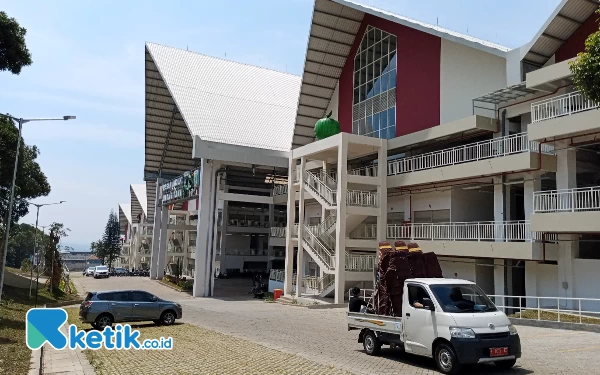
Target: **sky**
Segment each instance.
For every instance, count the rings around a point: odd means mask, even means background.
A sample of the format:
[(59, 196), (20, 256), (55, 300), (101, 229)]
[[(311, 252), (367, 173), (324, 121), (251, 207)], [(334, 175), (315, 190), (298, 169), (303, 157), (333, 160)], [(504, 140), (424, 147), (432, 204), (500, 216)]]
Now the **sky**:
[[(129, 184), (143, 182), (144, 152), (144, 43), (154, 42), (231, 60), (301, 75), (312, 13), (313, 0), (182, 0), (175, 2), (148, 0), (65, 1), (0, 0), (0, 8), (27, 29), (27, 44), (34, 62), (17, 76), (6, 72), (0, 72), (0, 112), (23, 118), (77, 116), (75, 121), (27, 123), (24, 127), (24, 142), (37, 145), (41, 152), (38, 160), (51, 185), (51, 195), (35, 200), (37, 204), (65, 200), (63, 205), (45, 207), (40, 210), (40, 225), (60, 222), (72, 230), (63, 243), (81, 251), (88, 250), (90, 242), (100, 238), (111, 210), (118, 212), (118, 203), (130, 203)], [(354, 0), (359, 2), (514, 48), (529, 42), (557, 5), (560, 0), (506, 0), (502, 1), (460, 0)], [(35, 208), (22, 221), (35, 224)]]

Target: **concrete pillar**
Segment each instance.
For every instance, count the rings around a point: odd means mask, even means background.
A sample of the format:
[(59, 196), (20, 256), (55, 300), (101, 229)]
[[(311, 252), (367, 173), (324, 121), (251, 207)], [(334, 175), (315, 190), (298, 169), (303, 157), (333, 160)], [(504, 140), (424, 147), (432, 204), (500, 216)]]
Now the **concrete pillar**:
[(404, 198), (403, 204), (404, 220), (407, 221), (412, 221), (411, 202), (412, 197), (411, 197), (410, 193), (403, 196)]
[[(267, 268), (267, 271), (271, 272), (270, 271), (272, 267), (273, 253), (273, 247), (269, 240), (270, 236), (270, 235), (267, 236), (268, 246)], [(269, 204), (269, 213), (268, 224), (269, 229), (270, 231), (270, 227), (275, 226), (275, 207), (272, 203), (270, 206)]]
[(162, 279), (164, 275), (167, 253), (168, 228), (169, 214), (168, 206), (163, 206), (161, 213), (161, 220), (159, 242), (159, 244), (156, 279)]
[(208, 245), (209, 225), (211, 217), (210, 206), (213, 178), (213, 174), (212, 165), (204, 158), (201, 159), (199, 190), (199, 198), (197, 231), (195, 257), (194, 282), (192, 295), (195, 297), (206, 297), (209, 293), (208, 286), (206, 282), (206, 277), (207, 269), (210, 274), (211, 265), (209, 264), (209, 249)]
[(556, 182), (557, 190), (577, 188), (576, 175), (576, 149), (568, 149), (566, 144), (562, 143), (556, 145), (558, 151), (556, 152), (557, 156), (557, 161)]
[[(221, 273), (226, 273), (226, 260), (227, 256), (226, 252), (227, 242), (228, 215), (228, 201), (223, 201), (223, 211), (221, 231), (220, 244), (220, 265)], [(224, 192), (228, 192), (229, 187), (226, 184), (223, 188)]]
[[(505, 261), (502, 259), (494, 259), (494, 295), (506, 295), (505, 284), (505, 266), (504, 268)], [(505, 306), (505, 302), (502, 298), (496, 297), (494, 302), (497, 305)]]
[[(379, 242), (387, 240), (387, 169), (387, 140), (380, 140), (380, 147), (378, 153), (377, 180), (378, 178), (379, 183), (377, 190), (379, 197), (379, 214), (377, 217), (377, 241)], [(379, 258), (380, 252), (376, 250), (376, 257), (375, 268), (379, 263)], [(373, 283), (375, 283), (375, 277), (374, 275)]]
[[(160, 225), (162, 203), (160, 199), (160, 195), (161, 187), (163, 180), (161, 179), (157, 179), (156, 184), (156, 197), (154, 205), (155, 212), (154, 210), (153, 234), (151, 255), (150, 270), (150, 279), (157, 279), (157, 268), (159, 247)], [(130, 265), (136, 264), (135, 259), (137, 255), (137, 249), (130, 247)], [(135, 236), (139, 235), (137, 230)], [(135, 242), (136, 246), (138, 243), (136, 240)]]
[(529, 221), (533, 212), (533, 193), (541, 190), (541, 179), (539, 175), (533, 173), (529, 173), (524, 175), (524, 204), (525, 220)]
[[(525, 295), (533, 297), (538, 296), (537, 283), (537, 273), (538, 271), (537, 266), (537, 262), (525, 262)], [(526, 306), (536, 308), (537, 306), (537, 300), (533, 299), (526, 299)]]
[(296, 167), (296, 160), (291, 157), (290, 156), (288, 170), (288, 192), (287, 213), (286, 236), (285, 270), (284, 287), (284, 294), (289, 296), (292, 292), (293, 286), (293, 269), (294, 243), (292, 232), (295, 222), (296, 191), (294, 185), (294, 178)]
[(299, 297), (301, 296), (302, 288), (302, 281), (304, 274), (304, 263), (303, 259), (304, 255), (303, 243), (304, 233), (304, 224), (305, 206), (304, 195), (305, 191), (303, 187), (304, 185), (304, 177), (305, 173), (306, 161), (302, 156), (300, 164), (300, 180), (299, 203), (299, 213), (298, 236), (297, 268), (296, 291), (296, 296)]
[(347, 171), (348, 141), (342, 132), (338, 148), (337, 179), (337, 204), (336, 237), (336, 243), (335, 282), (335, 291), (334, 304), (344, 303), (345, 283), (345, 257), (346, 249), (345, 245), (346, 239), (346, 217)]
[(206, 296), (213, 296), (214, 292), (214, 281), (215, 277), (214, 272), (214, 267), (216, 259), (218, 220), (218, 215), (219, 211), (217, 206), (218, 202), (216, 196), (218, 190), (220, 186), (219, 182), (220, 176), (215, 176), (214, 170), (217, 170), (220, 166), (220, 162), (212, 162), (211, 175), (213, 178), (210, 185), (210, 196), (209, 200), (210, 204), (210, 216), (211, 220), (209, 223), (209, 228), (211, 230), (207, 248), (210, 252), (208, 252), (206, 273), (205, 274)]

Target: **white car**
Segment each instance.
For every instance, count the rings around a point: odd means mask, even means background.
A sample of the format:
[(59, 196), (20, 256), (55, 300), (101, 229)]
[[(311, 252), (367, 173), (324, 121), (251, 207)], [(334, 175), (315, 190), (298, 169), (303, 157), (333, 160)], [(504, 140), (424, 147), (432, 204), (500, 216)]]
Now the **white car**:
[(109, 277), (108, 268), (105, 266), (97, 266), (94, 268), (93, 277), (96, 278), (100, 278), (104, 277), (107, 278)]
[(84, 276), (88, 277), (89, 276), (93, 276), (95, 267), (88, 267), (84, 272)]

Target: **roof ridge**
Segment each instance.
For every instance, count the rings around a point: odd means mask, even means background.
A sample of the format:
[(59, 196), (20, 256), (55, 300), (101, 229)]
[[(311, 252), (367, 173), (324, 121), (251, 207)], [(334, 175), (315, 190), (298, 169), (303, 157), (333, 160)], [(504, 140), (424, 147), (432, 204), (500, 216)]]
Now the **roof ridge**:
[(193, 54), (227, 62), (241, 65), (270, 71), (278, 73), (295, 77), (301, 78), (301, 76), (286, 72), (284, 72), (271, 68), (263, 67), (255, 65), (237, 61), (227, 59), (209, 55), (194, 51), (186, 50), (182, 48), (170, 46), (164, 44), (146, 41), (145, 44), (146, 46), (150, 45), (154, 45), (187, 52)]

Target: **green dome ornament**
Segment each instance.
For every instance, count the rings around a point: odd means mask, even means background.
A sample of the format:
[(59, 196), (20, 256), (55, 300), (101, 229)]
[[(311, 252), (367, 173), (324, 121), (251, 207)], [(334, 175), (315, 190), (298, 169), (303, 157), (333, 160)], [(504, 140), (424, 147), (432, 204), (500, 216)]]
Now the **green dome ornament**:
[(332, 112), (329, 112), (326, 117), (321, 119), (316, 122), (315, 127), (315, 136), (317, 140), (321, 140), (326, 138), (337, 134), (341, 132), (341, 128), (339, 122), (332, 118), (331, 119)]

